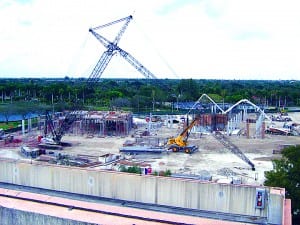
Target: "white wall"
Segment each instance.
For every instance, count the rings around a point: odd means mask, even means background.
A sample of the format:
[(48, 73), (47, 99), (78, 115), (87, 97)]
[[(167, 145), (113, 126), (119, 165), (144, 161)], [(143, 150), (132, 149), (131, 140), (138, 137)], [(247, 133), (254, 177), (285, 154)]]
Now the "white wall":
[(284, 196), (270, 192), (270, 187), (265, 187), (269, 197), (266, 201), (266, 205), (265, 209), (255, 209), (255, 200), (256, 186), (232, 185), (172, 178), (168, 177), (144, 176), (115, 172), (101, 171), (94, 169), (88, 169), (40, 164), (33, 164), (10, 160), (0, 160), (0, 182), (4, 182), (22, 185), (90, 195), (116, 199), (172, 206), (236, 214), (264, 217), (269, 221), (273, 223), (280, 224), (282, 219), (282, 213)]

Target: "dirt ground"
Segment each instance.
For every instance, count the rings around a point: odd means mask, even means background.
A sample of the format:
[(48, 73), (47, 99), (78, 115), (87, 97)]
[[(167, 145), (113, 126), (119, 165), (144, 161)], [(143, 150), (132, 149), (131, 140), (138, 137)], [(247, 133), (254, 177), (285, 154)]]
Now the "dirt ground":
[[(241, 183), (262, 185), (264, 181), (264, 172), (273, 169), (272, 159), (281, 157), (280, 154), (273, 154), (273, 150), (279, 149), (281, 145), (288, 144), (300, 144), (300, 136), (265, 135), (264, 139), (254, 137), (255, 124), (251, 126), (250, 139), (243, 135), (237, 136), (229, 136), (230, 141), (240, 148), (240, 150), (255, 164), (255, 171), (252, 171), (248, 164), (232, 153), (210, 134), (201, 135), (201, 137), (193, 135), (189, 139), (189, 143), (199, 145), (199, 151), (192, 154), (178, 153), (166, 153), (151, 155), (143, 155), (133, 156), (135, 161), (150, 163), (153, 171), (164, 171), (168, 169), (173, 173), (183, 173), (189, 175), (210, 175), (214, 181), (221, 181), (226, 182), (234, 179), (241, 180)], [(97, 137), (77, 136), (66, 134), (63, 138), (63, 142), (71, 143), (72, 147), (65, 147), (61, 152), (73, 155), (82, 154), (86, 155), (99, 156), (109, 153), (119, 154), (119, 149), (126, 140), (134, 140), (131, 134), (127, 137)], [(182, 127), (174, 124), (172, 127), (164, 126), (152, 132), (154, 136), (162, 140), (166, 140), (169, 136), (175, 136), (181, 131)], [(17, 147), (6, 147), (0, 149), (0, 157), (19, 159), (25, 159), (19, 152), (21, 147)], [(294, 122), (300, 123), (300, 113), (289, 113)], [(24, 140), (35, 139), (39, 133), (32, 132), (24, 138)], [(141, 127), (140, 130), (144, 130), (148, 127)]]

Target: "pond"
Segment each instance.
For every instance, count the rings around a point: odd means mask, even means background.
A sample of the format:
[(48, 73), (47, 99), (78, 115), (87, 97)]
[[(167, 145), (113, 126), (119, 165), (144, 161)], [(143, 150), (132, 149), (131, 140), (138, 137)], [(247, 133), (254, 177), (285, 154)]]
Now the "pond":
[[(9, 122), (14, 121), (19, 121), (23, 119), (23, 116), (21, 115), (15, 114), (17, 115), (10, 115), (8, 119)], [(34, 118), (38, 117), (38, 114), (31, 113), (31, 114), (26, 115), (26, 119), (30, 118)], [(0, 114), (0, 122), (6, 122), (6, 117), (2, 114)]]

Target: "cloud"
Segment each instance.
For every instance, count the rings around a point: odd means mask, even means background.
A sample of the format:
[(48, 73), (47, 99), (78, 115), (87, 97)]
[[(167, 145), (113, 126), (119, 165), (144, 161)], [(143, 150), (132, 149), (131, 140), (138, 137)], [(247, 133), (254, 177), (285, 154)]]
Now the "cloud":
[(179, 10), (184, 7), (188, 5), (193, 5), (199, 2), (199, 0), (184, 0), (186, 1), (178, 0), (172, 0), (168, 1), (162, 1), (167, 3), (158, 8), (156, 11), (158, 14), (159, 15), (164, 16), (162, 15), (166, 15), (170, 13), (174, 13), (178, 10)]
[[(275, 0), (258, 1), (221, 0), (180, 1), (176, 0), (150, 1), (92, 0), (86, 1), (54, 0), (8, 1), (0, 1), (0, 20), (5, 21), (1, 25), (0, 48), (0, 76), (58, 76), (62, 77), (66, 75), (88, 77), (105, 48), (88, 32), (89, 28), (110, 22), (133, 13), (134, 18), (121, 38), (119, 45), (131, 54), (146, 67), (160, 78), (175, 78), (179, 76), (183, 78), (250, 79), (295, 79), (299, 75), (300, 69), (297, 61), (299, 49), (300, 27), (299, 5), (298, 1), (288, 0), (284, 2)], [(138, 72), (119, 56), (114, 58), (103, 75), (108, 77), (112, 74), (129, 74), (135, 77), (143, 77)], [(112, 40), (120, 28), (111, 26), (106, 30), (101, 30), (101, 34)]]

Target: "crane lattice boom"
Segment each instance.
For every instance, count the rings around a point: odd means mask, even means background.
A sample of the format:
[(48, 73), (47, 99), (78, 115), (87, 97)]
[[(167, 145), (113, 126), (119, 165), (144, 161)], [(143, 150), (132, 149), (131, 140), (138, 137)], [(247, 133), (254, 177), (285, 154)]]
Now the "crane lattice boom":
[[(98, 81), (101, 76), (109, 63), (114, 54), (118, 53), (133, 66), (144, 76), (147, 78), (151, 78), (156, 79), (156, 76), (153, 74), (144, 66), (136, 59), (130, 54), (118, 46), (118, 42), (119, 42), (121, 37), (125, 31), (129, 23), (132, 19), (132, 18), (131, 14), (130, 16), (93, 28), (90, 28), (89, 31), (90, 32), (96, 37), (99, 42), (103, 44), (107, 49), (102, 55), (93, 70), (90, 76), (87, 81), (90, 85)], [(113, 42), (111, 42), (107, 39), (95, 31), (112, 25), (113, 25), (117, 23), (123, 22), (125, 21), (119, 32), (115, 38)]]

